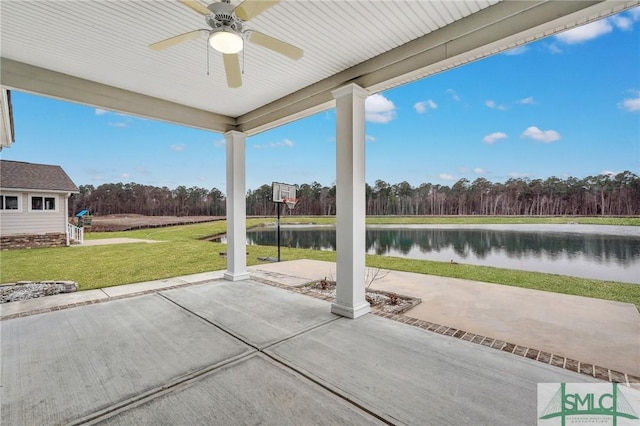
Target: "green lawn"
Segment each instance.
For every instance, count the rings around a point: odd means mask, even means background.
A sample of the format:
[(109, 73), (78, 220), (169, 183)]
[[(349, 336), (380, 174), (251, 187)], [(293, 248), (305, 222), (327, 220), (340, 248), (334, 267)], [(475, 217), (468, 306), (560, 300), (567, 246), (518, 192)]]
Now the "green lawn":
[[(218, 221), (198, 224), (111, 233), (86, 233), (86, 239), (93, 239), (121, 237), (151, 239), (162, 242), (153, 244), (139, 243), (114, 245), (1, 251), (0, 256), (0, 282), (4, 283), (22, 280), (70, 280), (78, 282), (81, 290), (91, 289), (166, 278), (215, 270), (226, 269), (226, 258), (219, 254), (226, 251), (226, 245), (201, 239), (212, 235), (223, 234), (226, 230), (226, 221)], [(470, 265), (452, 265), (448, 263), (367, 255), (367, 265), (388, 269), (460, 278), (631, 303), (640, 308), (640, 285), (585, 279), (548, 274)], [(460, 218), (368, 218), (367, 223), (562, 223), (570, 222), (627, 225), (640, 225), (640, 218), (627, 219), (595, 218), (485, 218), (468, 217)], [(335, 252), (295, 249), (282, 247), (282, 260), (309, 259), (335, 261)], [(278, 255), (276, 247), (258, 246), (249, 246), (247, 261), (249, 265), (257, 264), (259, 257)], [(286, 217), (282, 222), (330, 224), (335, 222), (334, 218), (318, 217), (303, 218), (297, 217)], [(269, 219), (247, 219), (247, 227), (274, 222)]]

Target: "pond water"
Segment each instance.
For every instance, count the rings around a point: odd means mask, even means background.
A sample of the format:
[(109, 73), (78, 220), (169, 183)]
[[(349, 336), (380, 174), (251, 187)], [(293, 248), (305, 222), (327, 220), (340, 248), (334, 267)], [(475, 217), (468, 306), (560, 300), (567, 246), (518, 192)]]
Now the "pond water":
[[(640, 227), (634, 227), (566, 224), (568, 225), (385, 225), (366, 226), (366, 249), (369, 254), (462, 263), (550, 273), (640, 284)], [(281, 246), (324, 250), (336, 250), (335, 226), (281, 225)], [(247, 230), (247, 244), (277, 245), (276, 226)]]

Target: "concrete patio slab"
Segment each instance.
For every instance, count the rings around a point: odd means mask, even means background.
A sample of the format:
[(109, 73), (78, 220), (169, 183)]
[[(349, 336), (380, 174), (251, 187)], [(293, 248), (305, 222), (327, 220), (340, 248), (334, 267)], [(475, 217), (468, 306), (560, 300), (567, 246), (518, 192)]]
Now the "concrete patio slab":
[(262, 355), (255, 355), (221, 368), (178, 388), (105, 420), (102, 424), (109, 425), (170, 424), (194, 425), (199, 424), (220, 425), (245, 424), (304, 425), (385, 424), (377, 419), (287, 368)]
[(0, 388), (1, 414), (0, 423), (4, 425), (35, 424), (61, 424), (70, 422), (139, 397), (195, 372), (228, 362), (251, 353), (253, 349), (156, 294), (130, 298), (7, 320), (0, 321), (2, 382)]
[(0, 317), (23, 313), (43, 309), (51, 308), (63, 305), (78, 303), (103, 299), (107, 299), (108, 295), (100, 289), (96, 289), (55, 295), (26, 300), (0, 304)]
[[(640, 312), (631, 304), (466, 280), (398, 271), (387, 271), (386, 275), (376, 280), (370, 288), (391, 291), (423, 299), (422, 303), (404, 314), (408, 316), (489, 337), (640, 376)], [(271, 274), (291, 274), (301, 280), (312, 280), (335, 274), (335, 263), (310, 260), (290, 261), (249, 267), (252, 273)]]
[(262, 270), (257, 267), (250, 267), (248, 268), (253, 278), (261, 279), (278, 282), (279, 283), (290, 286), (298, 286), (306, 284), (313, 280), (310, 279), (296, 276), (283, 273)]
[(222, 279), (224, 275), (225, 270), (220, 270), (216, 271), (213, 271), (195, 274), (177, 277), (181, 280), (188, 283), (197, 283), (219, 279)]
[(286, 291), (250, 281), (232, 282), (221, 280), (163, 292), (162, 295), (184, 308), (222, 328), (243, 341), (257, 348), (263, 348), (278, 341), (304, 331), (335, 320), (339, 317), (331, 313), (327, 302), (303, 296)]
[[(476, 424), (507, 425), (536, 423), (536, 383), (584, 382), (596, 379), (508, 353), (372, 315), (350, 320), (331, 315), (329, 302), (251, 281), (235, 282), (216, 280), (147, 295), (142, 295), (0, 321), (1, 339), (0, 424), (92, 424), (103, 420), (114, 424), (369, 424), (381, 420), (395, 424)], [(253, 346), (263, 348), (262, 355)]]
[(157, 290), (158, 291), (171, 287), (187, 284), (188, 283), (179, 277), (167, 279), (136, 283), (102, 288), (102, 290), (110, 297), (117, 297), (125, 295), (134, 294), (140, 292)]
[(114, 297), (148, 291), (159, 291), (171, 287), (208, 281), (215, 279), (221, 279), (223, 276), (223, 271), (205, 272), (204, 273), (158, 280), (108, 287), (101, 289), (110, 297)]
[(495, 425), (502, 424), (537, 424), (536, 400), (538, 383), (575, 382), (598, 382), (594, 379), (467, 342), (431, 333), (407, 325), (368, 315), (357, 320), (341, 319), (269, 348), (265, 352), (392, 423), (397, 424), (452, 424)]

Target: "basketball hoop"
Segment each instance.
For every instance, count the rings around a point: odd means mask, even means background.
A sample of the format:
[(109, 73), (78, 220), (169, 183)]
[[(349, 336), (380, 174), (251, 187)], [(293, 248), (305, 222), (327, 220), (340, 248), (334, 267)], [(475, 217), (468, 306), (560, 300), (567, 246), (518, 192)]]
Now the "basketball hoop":
[(283, 203), (287, 205), (287, 206), (290, 210), (294, 208), (297, 202), (297, 199), (295, 198), (284, 198), (283, 201)]

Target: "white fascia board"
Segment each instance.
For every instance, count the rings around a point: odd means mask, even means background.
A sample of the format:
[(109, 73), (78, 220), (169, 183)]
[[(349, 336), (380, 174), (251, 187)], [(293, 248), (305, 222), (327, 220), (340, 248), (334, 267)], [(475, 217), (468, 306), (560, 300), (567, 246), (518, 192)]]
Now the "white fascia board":
[(76, 194), (80, 191), (57, 190), (51, 190), (32, 188), (8, 188), (0, 187), (0, 191), (6, 193), (10, 192), (23, 193), (27, 192), (28, 193), (41, 193), (62, 194)]
[(200, 129), (222, 133), (235, 129), (235, 119), (230, 117), (149, 96), (80, 78), (1, 57), (0, 62), (0, 80), (4, 86), (18, 90), (119, 112), (135, 116), (163, 121)]

